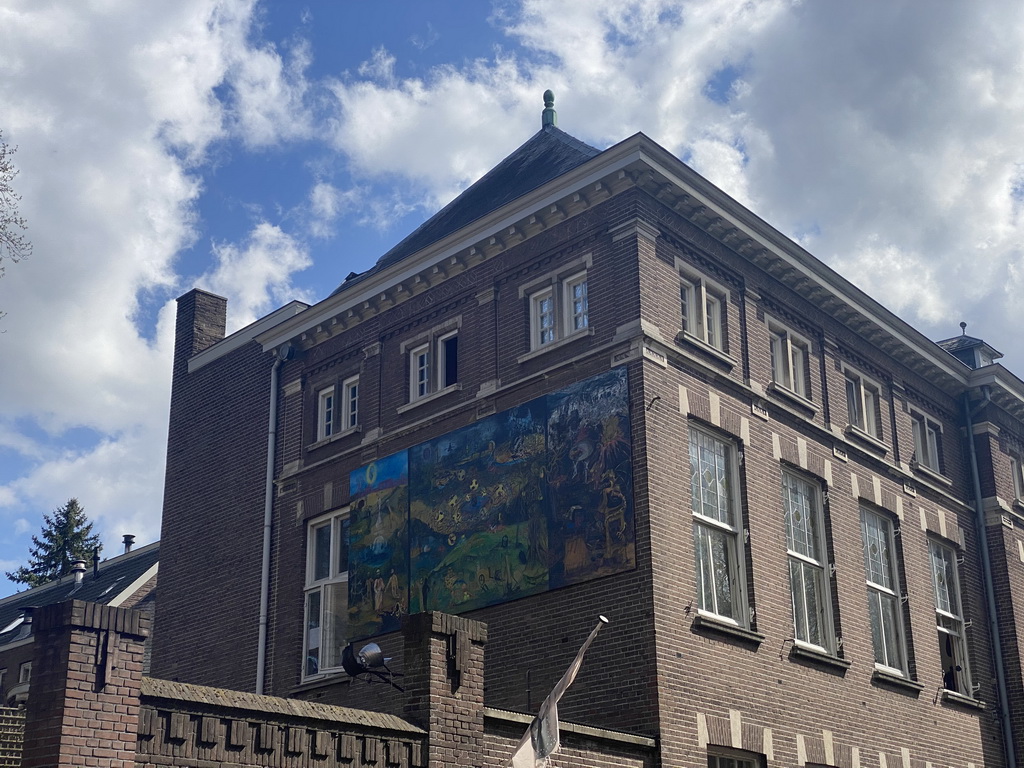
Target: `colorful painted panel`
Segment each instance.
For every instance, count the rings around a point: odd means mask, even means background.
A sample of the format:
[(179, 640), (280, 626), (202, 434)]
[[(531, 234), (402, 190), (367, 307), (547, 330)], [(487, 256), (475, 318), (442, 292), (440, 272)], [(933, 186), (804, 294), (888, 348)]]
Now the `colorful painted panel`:
[(401, 616), (408, 611), (409, 602), (408, 565), (408, 453), (402, 452), (373, 463), (350, 475), (351, 506), (349, 536), (350, 541), (348, 632), (349, 639), (359, 639), (399, 629)]
[(635, 548), (632, 501), (632, 471), (626, 369), (618, 368), (606, 374), (589, 379), (547, 396), (547, 494), (549, 502), (550, 588), (576, 583), (635, 567)]
[(627, 370), (619, 368), (493, 416), (352, 473), (352, 500), (349, 639), (359, 639), (397, 628), (401, 613), (434, 610), (458, 613), (635, 568), (635, 547)]
[(548, 557), (544, 474), (546, 459), (544, 447), (545, 413), (541, 399), (496, 415), (412, 449), (410, 524), (412, 611), (433, 609), (457, 613), (542, 591), (547, 588)]

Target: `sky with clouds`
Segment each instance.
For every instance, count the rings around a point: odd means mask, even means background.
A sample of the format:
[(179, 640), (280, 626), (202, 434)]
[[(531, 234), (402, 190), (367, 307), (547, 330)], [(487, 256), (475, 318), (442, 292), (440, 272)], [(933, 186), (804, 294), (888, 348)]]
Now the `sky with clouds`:
[[(1008, 368), (1024, 373), (1024, 341), (1014, 314), (1024, 283), (1024, 8), (1020, 0), (928, 1), (870, 0), (856, 3), (714, 0), (496, 0), (339, 2), (335, 0), (0, 0), (0, 132), (16, 150), (16, 186), (35, 252), (0, 278), (0, 571), (22, 564), (44, 515), (75, 495), (95, 522), (111, 556), (126, 532), (144, 543), (159, 537), (175, 297), (196, 285), (229, 297), (229, 330), (234, 330), (292, 299), (324, 299), (349, 272), (364, 268), (538, 129), (543, 89), (555, 90), (560, 128), (601, 149), (642, 131), (935, 340), (958, 334), (960, 321), (1005, 353)], [(16, 588), (0, 579), (0, 596)]]

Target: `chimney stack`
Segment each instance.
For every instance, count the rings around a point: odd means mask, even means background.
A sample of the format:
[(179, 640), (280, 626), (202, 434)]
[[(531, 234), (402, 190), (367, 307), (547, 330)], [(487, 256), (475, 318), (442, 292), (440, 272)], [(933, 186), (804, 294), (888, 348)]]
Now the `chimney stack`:
[(124, 555), (130, 552), (135, 541), (135, 536), (131, 534), (124, 534), (123, 537), (124, 551)]

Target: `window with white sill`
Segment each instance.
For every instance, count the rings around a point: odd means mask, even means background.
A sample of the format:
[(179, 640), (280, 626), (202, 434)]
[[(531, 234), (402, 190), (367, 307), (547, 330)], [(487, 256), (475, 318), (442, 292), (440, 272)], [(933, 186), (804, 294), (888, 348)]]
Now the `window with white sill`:
[(850, 370), (845, 370), (845, 387), (849, 424), (876, 439), (881, 439), (880, 389), (878, 384), (867, 378)]
[(770, 321), (768, 326), (769, 330), (772, 380), (775, 385), (809, 400), (810, 392), (808, 384), (810, 343), (805, 339), (782, 326)]
[(18, 680), (19, 684), (29, 683), (31, 678), (32, 668), (32, 661), (25, 661), (19, 667), (19, 671)]
[(936, 621), (942, 672), (943, 688), (973, 698), (967, 654), (965, 632), (966, 625), (961, 602), (956, 549), (932, 539), (929, 543), (935, 601)]
[(898, 577), (892, 520), (888, 517), (866, 508), (861, 508), (862, 539), (871, 635), (876, 666), (901, 676), (907, 675), (907, 668), (901, 604), (901, 592)]
[(727, 354), (725, 313), (728, 301), (727, 291), (706, 278), (695, 273), (685, 272), (680, 275), (681, 320), (683, 334)]
[(1010, 458), (1014, 497), (1019, 500), (1024, 499), (1024, 462), (1018, 457), (1012, 456)]
[(759, 768), (764, 764), (759, 756), (755, 756), (748, 752), (732, 749), (709, 747), (707, 758), (708, 768)]
[(828, 556), (824, 532), (824, 518), (819, 485), (787, 470), (782, 473), (783, 509), (789, 565), (791, 601), (794, 625), (794, 636), (797, 641), (816, 647), (827, 653), (835, 652), (834, 626), (830, 593)]
[(941, 428), (938, 423), (917, 412), (911, 412), (914, 443), (914, 460), (919, 465), (937, 473), (942, 472), (941, 439)]
[(564, 278), (553, 280), (544, 287), (529, 293), (531, 349), (538, 349), (562, 339), (568, 338), (589, 329), (589, 305), (587, 272), (583, 271)]
[(345, 641), (348, 604), (348, 511), (344, 510), (316, 519), (308, 524), (305, 591), (303, 677), (309, 678), (340, 668)]
[(697, 603), (700, 610), (739, 625), (745, 625), (747, 620), (744, 595), (741, 512), (739, 508), (738, 473), (735, 444), (692, 426), (689, 435), (691, 482), (691, 502), (694, 536)]
[(455, 385), (459, 379), (459, 342), (458, 329), (433, 335), (409, 350), (409, 401), (413, 402)]
[(354, 376), (337, 383), (317, 390), (316, 407), (317, 430), (316, 437), (319, 442), (358, 426), (359, 386), (359, 376)]

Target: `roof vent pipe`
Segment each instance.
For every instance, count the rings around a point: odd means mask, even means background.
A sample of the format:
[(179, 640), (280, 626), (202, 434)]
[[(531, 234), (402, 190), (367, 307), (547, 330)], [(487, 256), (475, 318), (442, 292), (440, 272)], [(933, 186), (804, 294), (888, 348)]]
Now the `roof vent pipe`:
[(72, 562), (71, 571), (74, 575), (75, 584), (78, 585), (82, 583), (86, 570), (86, 560), (78, 559)]
[(94, 577), (98, 577), (99, 573), (99, 565), (100, 559), (98, 546), (94, 551), (92, 559)]
[(130, 552), (135, 541), (135, 536), (131, 534), (123, 534), (124, 553), (126, 554)]

